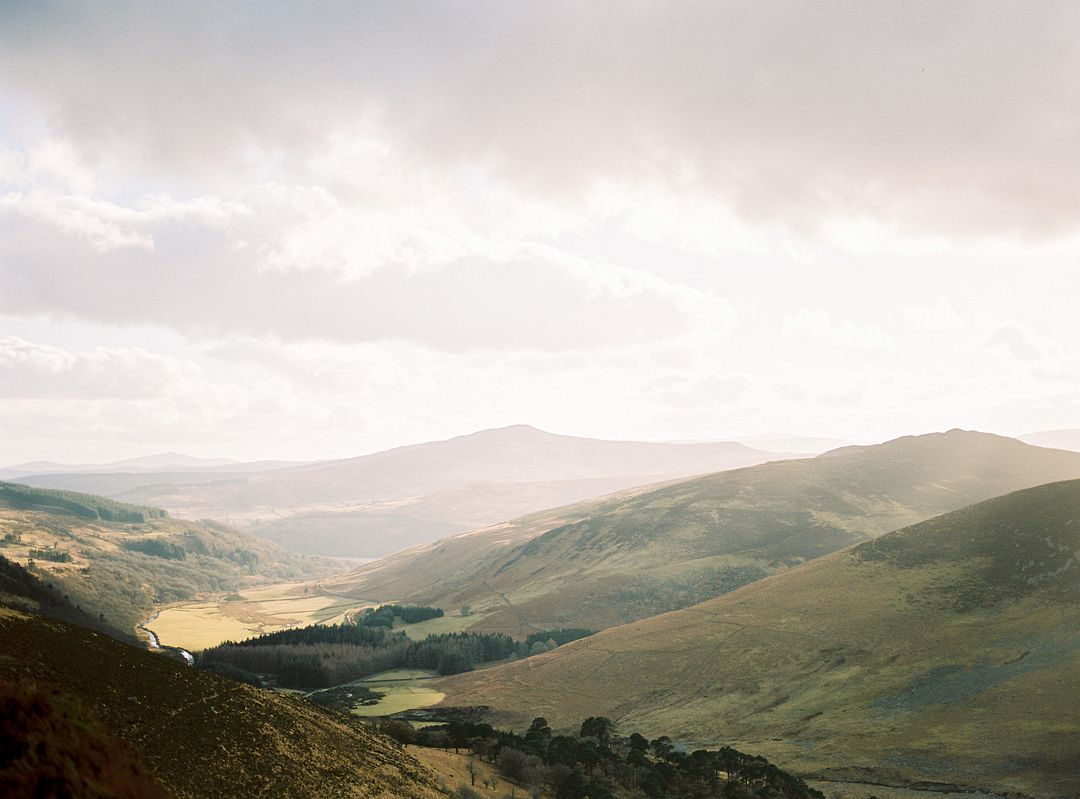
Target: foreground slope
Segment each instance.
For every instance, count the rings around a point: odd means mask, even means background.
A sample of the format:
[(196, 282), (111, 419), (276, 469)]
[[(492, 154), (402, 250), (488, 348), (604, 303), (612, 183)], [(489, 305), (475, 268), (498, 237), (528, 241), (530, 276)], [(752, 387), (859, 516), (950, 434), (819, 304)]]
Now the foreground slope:
[(551, 434), (523, 424), (351, 458), (251, 473), (101, 474), (56, 474), (25, 477), (27, 484), (97, 493), (127, 501), (165, 507), (181, 518), (210, 518), (250, 529), (271, 540), (301, 552), (371, 558), (457, 532), (646, 483), (755, 464), (784, 457), (732, 442), (681, 444), (609, 441)]
[(768, 463), (548, 512), (411, 550), (323, 582), (332, 591), (385, 601), (401, 600), (453, 609), (468, 604), (477, 612), (476, 628), (518, 633), (562, 625), (599, 629), (700, 602), (775, 572), (921, 520), (1014, 490), (1057, 480), (1080, 477), (1080, 454), (1035, 447), (994, 435), (956, 430), (945, 433), (903, 438), (875, 446), (842, 448), (812, 459)]
[(443, 681), (446, 704), (488, 705), (517, 721), (542, 713), (553, 725), (570, 724), (585, 712), (609, 716), (627, 728), (670, 732), (674, 738), (747, 745), (795, 772), (872, 780), (951, 783), (1040, 796), (1080, 796), (1080, 719), (1074, 710), (1080, 697), (1080, 643), (1076, 623), (1080, 609), (1080, 480), (1028, 489), (953, 512), (814, 561), (700, 605), (609, 630), (525, 661)]
[(235, 797), (246, 796), (432, 799), (438, 796), (429, 773), (397, 745), (344, 716), (339, 716), (299, 699), (236, 683), (130, 647), (83, 628), (27, 614), (0, 604), (0, 681), (34, 681), (35, 689), (52, 693), (88, 713), (128, 746), (161, 784), (178, 797)]

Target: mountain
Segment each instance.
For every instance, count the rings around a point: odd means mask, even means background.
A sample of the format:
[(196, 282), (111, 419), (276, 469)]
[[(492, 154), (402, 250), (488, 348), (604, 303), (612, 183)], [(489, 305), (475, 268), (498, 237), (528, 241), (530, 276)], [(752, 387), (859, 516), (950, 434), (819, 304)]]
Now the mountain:
[(26, 484), (100, 494), (129, 502), (163, 507), (181, 518), (210, 518), (247, 529), (296, 551), (355, 557), (377, 557), (417, 544), (550, 507), (563, 505), (642, 484), (761, 463), (781, 457), (736, 443), (678, 444), (606, 441), (551, 434), (523, 424), (439, 441), (402, 447), (361, 457), (296, 466), (255, 473), (222, 472), (139, 474), (104, 473), (30, 476), (20, 480)]
[(469, 604), (476, 615), (475, 629), (518, 634), (559, 627), (601, 629), (699, 602), (781, 570), (898, 528), (984, 499), (1055, 480), (1080, 477), (1080, 454), (1041, 448), (990, 434), (957, 431), (902, 438), (879, 445), (842, 448), (811, 459), (774, 462), (619, 495), (543, 513), (416, 548), (322, 582), (336, 593), (387, 601), (404, 601), (453, 609)]
[(46, 474), (51, 475), (91, 474), (95, 473), (150, 474), (165, 472), (216, 472), (223, 471), (236, 472), (261, 471), (289, 466), (302, 465), (295, 462), (283, 461), (268, 461), (242, 462), (227, 458), (207, 459), (169, 452), (97, 464), (67, 464), (49, 461), (37, 461), (18, 464), (0, 469), (0, 480), (11, 480)]
[(1080, 430), (1055, 430), (1032, 433), (1019, 437), (1021, 441), (1038, 446), (1068, 450), (1080, 452)]
[[(298, 698), (237, 683), (140, 650), (81, 627), (38, 617), (0, 602), (0, 707), (5, 711), (0, 726), (0, 787), (6, 796), (84, 796), (163, 797), (157, 782), (177, 797), (349, 797), (353, 799), (437, 799), (436, 778), (395, 743), (348, 716), (323, 709)], [(36, 782), (35, 791), (19, 790)]]
[(764, 451), (809, 454), (819, 454), (833, 449), (852, 445), (852, 442), (833, 438), (800, 436), (789, 434), (780, 433), (778, 434), (765, 434), (735, 439), (733, 440)]
[(31, 567), (34, 573), (62, 590), (87, 613), (128, 634), (149, 614), (154, 604), (195, 598), (199, 593), (230, 591), (261, 582), (306, 579), (322, 576), (340, 568), (339, 562), (289, 552), (259, 538), (212, 523), (172, 520), (160, 509), (126, 504), (100, 497), (0, 482), (0, 556)]
[(1080, 480), (1022, 490), (941, 516), (824, 557), (703, 604), (611, 629), (516, 663), (449, 679), (438, 685), (449, 705), (491, 705), (503, 723), (543, 714), (554, 727), (573, 724), (584, 712), (608, 716), (625, 729), (668, 732), (676, 739), (750, 746), (796, 774), (885, 783), (948, 783), (1026, 796), (1080, 796), (1080, 720), (1074, 710), (1080, 698), (1080, 639), (1075, 632), (1080, 597)]

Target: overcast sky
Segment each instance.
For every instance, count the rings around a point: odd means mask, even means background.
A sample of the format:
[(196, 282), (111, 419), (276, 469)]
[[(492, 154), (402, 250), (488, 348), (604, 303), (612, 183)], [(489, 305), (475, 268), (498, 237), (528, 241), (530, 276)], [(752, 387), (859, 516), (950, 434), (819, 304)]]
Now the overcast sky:
[(957, 426), (1014, 434), (1080, 423), (1080, 3), (832, 3), (726, 2), (50, 3), (0, 3), (0, 464), (32, 459), (101, 460), (173, 449), (206, 456), (308, 458), (343, 456), (520, 421), (564, 433), (613, 438), (713, 439), (780, 431), (866, 441)]

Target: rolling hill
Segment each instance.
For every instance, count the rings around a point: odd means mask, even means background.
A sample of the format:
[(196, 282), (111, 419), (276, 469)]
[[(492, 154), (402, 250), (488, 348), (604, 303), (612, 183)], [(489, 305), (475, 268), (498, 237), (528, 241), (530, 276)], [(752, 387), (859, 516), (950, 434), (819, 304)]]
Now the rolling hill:
[[(336, 714), (297, 698), (240, 684), (140, 650), (81, 627), (43, 618), (0, 604), (0, 704), (7, 712), (0, 733), (5, 755), (0, 761), (0, 788), (12, 788), (6, 795), (160, 796), (145, 771), (176, 797), (336, 797), (356, 799), (433, 799), (443, 795), (436, 790), (435, 778), (398, 745), (343, 714)], [(18, 792), (29, 777), (25, 768), (18, 782), (20, 752), (36, 773), (60, 773), (33, 792)], [(80, 786), (76, 794), (62, 792), (62, 786)], [(104, 783), (110, 790), (94, 791), (86, 787)], [(41, 741), (30, 751), (27, 741)], [(112, 742), (117, 739), (123, 744), (119, 752)]]
[(478, 617), (472, 628), (516, 634), (555, 627), (605, 628), (703, 601), (770, 574), (924, 519), (1015, 490), (1057, 480), (1080, 477), (1080, 454), (1039, 448), (994, 435), (956, 430), (944, 433), (902, 438), (874, 446), (841, 448), (812, 459), (775, 462), (628, 493), (539, 514), (403, 552), (323, 582), (333, 592), (383, 601), (405, 601), (454, 609), (468, 604)]
[(247, 529), (295, 551), (351, 557), (376, 557), (454, 533), (647, 483), (761, 463), (784, 457), (735, 443), (677, 444), (607, 441), (551, 434), (523, 424), (348, 459), (307, 464), (252, 473), (220, 471), (52, 474), (23, 477), (25, 484), (99, 494), (133, 503), (163, 507), (180, 518), (209, 518)]
[(447, 705), (492, 705), (503, 722), (543, 714), (554, 726), (571, 724), (585, 712), (608, 716), (627, 729), (665, 730), (684, 740), (751, 746), (795, 773), (890, 783), (946, 783), (1040, 797), (1080, 796), (1080, 722), (1074, 710), (1080, 695), (1080, 639), (1075, 632), (1080, 590), (1080, 480), (1030, 488), (956, 511), (826, 556), (705, 603), (609, 630), (519, 662), (442, 681)]
[(24, 565), (32, 564), (33, 572), (64, 590), (79, 606), (104, 622), (129, 634), (149, 613), (154, 604), (193, 598), (201, 592), (233, 591), (261, 582), (316, 578), (340, 568), (340, 562), (289, 552), (261, 539), (216, 524), (173, 520), (160, 509), (126, 504), (96, 496), (28, 487), (20, 484), (0, 483), (0, 555)]

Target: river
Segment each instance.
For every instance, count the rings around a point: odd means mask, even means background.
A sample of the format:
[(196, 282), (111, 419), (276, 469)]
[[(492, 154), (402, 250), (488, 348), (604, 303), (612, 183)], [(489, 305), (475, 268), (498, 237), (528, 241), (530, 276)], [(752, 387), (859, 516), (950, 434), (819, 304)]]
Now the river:
[(147, 635), (150, 650), (160, 650), (177, 652), (189, 667), (194, 665), (194, 656), (187, 650), (182, 648), (169, 646), (162, 646), (158, 635), (147, 626), (153, 622), (158, 616), (158, 612), (156, 610), (147, 620), (146, 622), (137, 628)]

